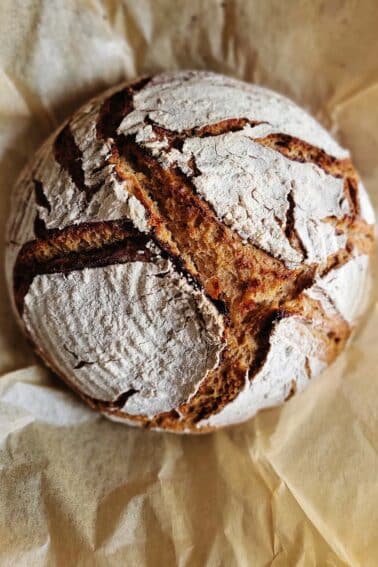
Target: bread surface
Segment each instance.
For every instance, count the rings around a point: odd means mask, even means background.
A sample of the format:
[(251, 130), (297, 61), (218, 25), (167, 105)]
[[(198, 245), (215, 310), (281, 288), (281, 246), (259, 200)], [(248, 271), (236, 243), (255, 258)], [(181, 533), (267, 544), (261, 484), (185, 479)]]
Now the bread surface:
[(10, 291), (22, 328), (46, 363), (93, 407), (112, 418), (131, 424), (182, 432), (203, 431), (244, 421), (263, 408), (278, 404), (307, 386), (343, 349), (361, 310), (373, 236), (374, 215), (368, 197), (348, 155), (315, 120), (289, 100), (266, 89), (207, 72), (175, 72), (123, 84), (88, 102), (45, 142), (20, 177), (13, 194), (8, 233), (6, 269)]

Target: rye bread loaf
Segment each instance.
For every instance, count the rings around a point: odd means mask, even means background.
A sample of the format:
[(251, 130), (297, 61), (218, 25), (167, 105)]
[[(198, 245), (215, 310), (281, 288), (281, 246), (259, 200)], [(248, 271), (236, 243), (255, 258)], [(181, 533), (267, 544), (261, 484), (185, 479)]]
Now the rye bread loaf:
[(131, 424), (178, 431), (202, 431), (247, 420), (260, 409), (278, 404), (308, 385), (343, 349), (361, 308), (373, 236), (374, 215), (366, 193), (346, 151), (307, 113), (276, 92), (207, 72), (178, 72), (159, 75), (116, 87), (86, 104), (46, 141), (21, 176), (14, 190), (8, 233), (6, 269), (11, 296), (23, 329), (44, 361), (92, 406), (110, 417)]

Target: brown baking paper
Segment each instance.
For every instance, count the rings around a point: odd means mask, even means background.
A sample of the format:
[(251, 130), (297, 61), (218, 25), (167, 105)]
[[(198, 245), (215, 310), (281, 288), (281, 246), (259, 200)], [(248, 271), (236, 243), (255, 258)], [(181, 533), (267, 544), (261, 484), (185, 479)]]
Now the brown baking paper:
[[(377, 283), (368, 313), (352, 345), (326, 373), (282, 408), (263, 412), (248, 424), (201, 437), (186, 437), (142, 431), (109, 422), (88, 409), (35, 359), (13, 320), (2, 274), (0, 312), (0, 557), (0, 565), (11, 566), (203, 566), (376, 566), (378, 562), (378, 345)], [(125, 77), (177, 68), (207, 68), (275, 88), (308, 108), (350, 148), (377, 208), (378, 200), (378, 11), (376, 0), (349, 1), (213, 0), (123, 0), (2, 0), (0, 10), (0, 225), (5, 225), (12, 185), (20, 169), (43, 138), (86, 98)]]

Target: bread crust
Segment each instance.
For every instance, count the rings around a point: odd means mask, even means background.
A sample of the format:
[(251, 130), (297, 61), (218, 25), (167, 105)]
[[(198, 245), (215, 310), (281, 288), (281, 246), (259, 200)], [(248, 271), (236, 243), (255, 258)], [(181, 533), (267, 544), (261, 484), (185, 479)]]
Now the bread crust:
[[(157, 429), (201, 432), (247, 420), (260, 409), (280, 403), (301, 389), (335, 359), (346, 344), (358, 316), (372, 242), (374, 217), (369, 200), (346, 151), (341, 148), (314, 120), (288, 100), (269, 91), (211, 73), (181, 72), (144, 79), (117, 87), (86, 104), (47, 140), (20, 178), (15, 190), (8, 232), (7, 272), (10, 291), (24, 330), (45, 362), (94, 408), (115, 419)], [(51, 343), (52, 323), (46, 322), (49, 305), (42, 299), (51, 293), (51, 301), (72, 301), (68, 308), (55, 307), (65, 322), (75, 309), (88, 310), (89, 303), (77, 301), (70, 285), (81, 286), (84, 294), (107, 298), (99, 302), (99, 319), (90, 311), (84, 331), (114, 316), (115, 327), (128, 318), (127, 310), (117, 319), (121, 304), (111, 304), (109, 280), (117, 274), (129, 283), (124, 290), (125, 302), (138, 302), (138, 296), (128, 291), (137, 276), (137, 290), (159, 272), (156, 266), (163, 266), (155, 293), (154, 315), (150, 324), (156, 334), (145, 357), (146, 377), (137, 369), (142, 353), (134, 352), (134, 365), (129, 365), (132, 336), (116, 351), (122, 361), (111, 368), (99, 348), (112, 349), (100, 333), (93, 333), (92, 341), (82, 340), (93, 359), (91, 373), (85, 374), (77, 353), (69, 347), (63, 357), (59, 343), (82, 338), (79, 313), (70, 328), (57, 326)], [(168, 350), (170, 360), (187, 356), (179, 340), (189, 341), (196, 369), (183, 362), (183, 378), (178, 367), (162, 363), (158, 373), (149, 358), (161, 356), (151, 345)], [(140, 298), (140, 322), (152, 307)], [(164, 333), (171, 333), (169, 340), (160, 340)], [(184, 289), (176, 298), (173, 289)], [(147, 322), (142, 333), (149, 337)], [(181, 313), (179, 321), (174, 322), (175, 313)], [(170, 300), (176, 308), (167, 311)]]

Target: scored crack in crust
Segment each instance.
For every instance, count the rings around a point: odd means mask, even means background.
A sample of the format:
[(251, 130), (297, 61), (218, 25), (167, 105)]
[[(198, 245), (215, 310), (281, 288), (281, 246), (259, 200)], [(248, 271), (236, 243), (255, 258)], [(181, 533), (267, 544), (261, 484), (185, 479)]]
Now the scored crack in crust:
[(36, 240), (28, 242), (20, 250), (14, 270), (14, 279), (15, 301), (18, 311), (22, 316), (24, 298), (35, 276), (39, 274), (56, 273), (66, 273), (83, 268), (104, 266), (116, 263), (136, 261), (150, 261), (154, 255), (146, 246), (149, 239), (134, 228), (130, 221), (104, 221), (93, 223), (84, 223), (78, 226), (72, 225), (60, 230), (55, 229), (45, 230), (43, 236)]
[[(333, 157), (322, 149), (289, 133), (274, 132), (267, 120), (229, 117), (206, 124), (173, 130), (170, 125), (158, 123), (158, 112), (135, 109), (135, 97), (152, 83), (148, 78), (117, 90), (82, 113), (85, 120), (93, 109), (98, 118), (91, 117), (94, 143), (80, 146), (77, 133), (83, 126), (75, 116), (60, 131), (53, 142), (55, 159), (77, 189), (85, 195), (81, 210), (93, 206), (103, 187), (103, 172), (127, 195), (127, 214), (115, 220), (88, 221), (49, 229), (52, 206), (42, 181), (33, 177), (33, 192), (37, 210), (34, 225), (35, 239), (20, 244), (14, 271), (14, 291), (17, 308), (22, 315), (24, 298), (36, 274), (65, 273), (84, 268), (139, 261), (152, 262), (157, 255), (147, 245), (152, 242), (162, 256), (171, 259), (175, 267), (192, 285), (201, 290), (223, 316), (225, 344), (217, 367), (210, 369), (191, 396), (174, 409), (151, 416), (129, 414), (123, 408), (135, 391), (132, 387), (110, 402), (92, 398), (73, 384), (74, 388), (92, 406), (105, 413), (147, 426), (175, 430), (194, 430), (202, 422), (204, 431), (208, 428), (207, 421), (233, 401), (264, 367), (271, 348), (271, 336), (285, 318), (299, 318), (318, 342), (321, 358), (325, 365), (330, 363), (343, 348), (351, 332), (351, 326), (336, 308), (330, 313), (323, 302), (305, 292), (324, 276), (362, 254), (369, 254), (373, 238), (372, 227), (359, 216), (358, 178), (349, 157)], [(342, 240), (342, 246), (334, 247), (318, 261), (308, 260), (306, 247), (296, 225), (296, 189), (291, 187), (286, 196), (284, 215), (274, 214), (274, 221), (285, 236), (297, 261), (285, 261), (285, 257), (277, 257), (253, 240), (246, 240), (237, 230), (218, 215), (216, 208), (197, 188), (202, 173), (194, 153), (185, 152), (192, 139), (218, 139), (230, 135), (250, 137), (255, 145), (283, 156), (287, 160), (317, 167), (316, 175), (326, 175), (341, 180), (340, 215), (330, 214), (322, 219)], [(105, 146), (107, 153), (91, 172), (86, 167), (86, 158), (95, 149), (100, 155)], [(61, 371), (40, 344), (36, 346), (43, 357), (61, 376)], [(139, 205), (145, 213), (142, 222), (138, 216), (139, 231), (135, 226)], [(290, 394), (296, 389), (296, 380), (291, 380)], [(311, 378), (312, 372), (306, 357), (307, 375)], [(127, 127), (123, 126), (134, 114), (136, 118)], [(70, 376), (64, 375), (64, 379), (72, 386)]]

